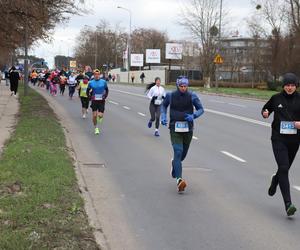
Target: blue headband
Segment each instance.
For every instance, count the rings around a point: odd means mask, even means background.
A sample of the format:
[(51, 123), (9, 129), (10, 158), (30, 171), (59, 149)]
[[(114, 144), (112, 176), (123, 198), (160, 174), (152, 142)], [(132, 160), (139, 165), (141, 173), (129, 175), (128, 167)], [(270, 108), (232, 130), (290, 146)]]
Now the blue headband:
[(184, 85), (188, 86), (189, 85), (189, 81), (187, 77), (185, 76), (179, 76), (176, 81), (176, 85), (179, 86), (180, 85)]

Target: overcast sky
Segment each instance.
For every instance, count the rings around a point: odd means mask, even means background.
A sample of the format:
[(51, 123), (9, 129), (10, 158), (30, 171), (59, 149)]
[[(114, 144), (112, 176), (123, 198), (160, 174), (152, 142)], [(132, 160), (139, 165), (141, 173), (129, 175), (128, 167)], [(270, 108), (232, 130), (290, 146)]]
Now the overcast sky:
[[(181, 6), (189, 0), (86, 0), (86, 8), (89, 10), (82, 16), (73, 16), (68, 23), (57, 26), (53, 35), (53, 42), (49, 44), (40, 43), (30, 52), (37, 56), (45, 58), (49, 65), (53, 66), (53, 59), (55, 55), (59, 54), (72, 56), (74, 47), (76, 42), (75, 39), (80, 30), (86, 25), (95, 27), (101, 19), (105, 19), (113, 26), (119, 23), (127, 31), (129, 31), (129, 13), (124, 10), (116, 8), (118, 5), (131, 10), (132, 14), (132, 29), (141, 27), (146, 28), (154, 28), (162, 31), (166, 31), (170, 39), (187, 39), (191, 36), (180, 26), (177, 23), (180, 17)], [(249, 16), (253, 11), (253, 6), (251, 6), (251, 0), (223, 0), (224, 9), (228, 12), (230, 21), (228, 30), (233, 32), (238, 30), (240, 35), (247, 36), (245, 18)]]

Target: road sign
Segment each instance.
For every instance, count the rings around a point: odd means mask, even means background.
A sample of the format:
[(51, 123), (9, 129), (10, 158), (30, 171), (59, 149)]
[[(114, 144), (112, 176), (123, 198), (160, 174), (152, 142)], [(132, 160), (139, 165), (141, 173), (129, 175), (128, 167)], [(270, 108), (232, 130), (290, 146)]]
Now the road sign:
[(220, 54), (217, 54), (214, 60), (214, 63), (217, 64), (223, 64), (224, 61)]

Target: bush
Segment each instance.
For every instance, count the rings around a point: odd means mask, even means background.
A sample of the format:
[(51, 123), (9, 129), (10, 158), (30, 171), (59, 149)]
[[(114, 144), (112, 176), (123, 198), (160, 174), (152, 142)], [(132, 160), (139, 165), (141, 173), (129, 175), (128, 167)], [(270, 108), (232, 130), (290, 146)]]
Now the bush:
[(277, 80), (278, 81), (274, 81), (275, 80), (271, 81), (268, 81), (267, 84), (269, 90), (271, 90), (275, 91), (281, 88), (282, 84), (282, 82)]

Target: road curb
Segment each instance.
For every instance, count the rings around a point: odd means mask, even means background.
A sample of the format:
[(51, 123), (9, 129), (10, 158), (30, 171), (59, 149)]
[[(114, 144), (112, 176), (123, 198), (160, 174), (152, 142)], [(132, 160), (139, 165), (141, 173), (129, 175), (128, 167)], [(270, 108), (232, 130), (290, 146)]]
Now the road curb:
[(108, 242), (103, 232), (101, 224), (98, 218), (99, 218), (97, 211), (95, 207), (93, 199), (90, 193), (87, 189), (87, 184), (86, 180), (82, 171), (80, 162), (78, 159), (77, 153), (72, 140), (71, 134), (69, 133), (70, 129), (68, 127), (68, 123), (63, 123), (64, 119), (67, 115), (59, 106), (54, 100), (52, 96), (49, 95), (40, 89), (32, 88), (34, 90), (38, 93), (44, 98), (45, 98), (48, 104), (53, 111), (57, 116), (65, 135), (66, 140), (66, 144), (69, 149), (69, 155), (73, 160), (73, 164), (75, 167), (75, 171), (79, 186), (80, 192), (85, 202), (84, 201), (85, 210), (88, 216), (90, 225), (94, 228), (93, 232), (97, 243), (101, 250), (111, 250)]

